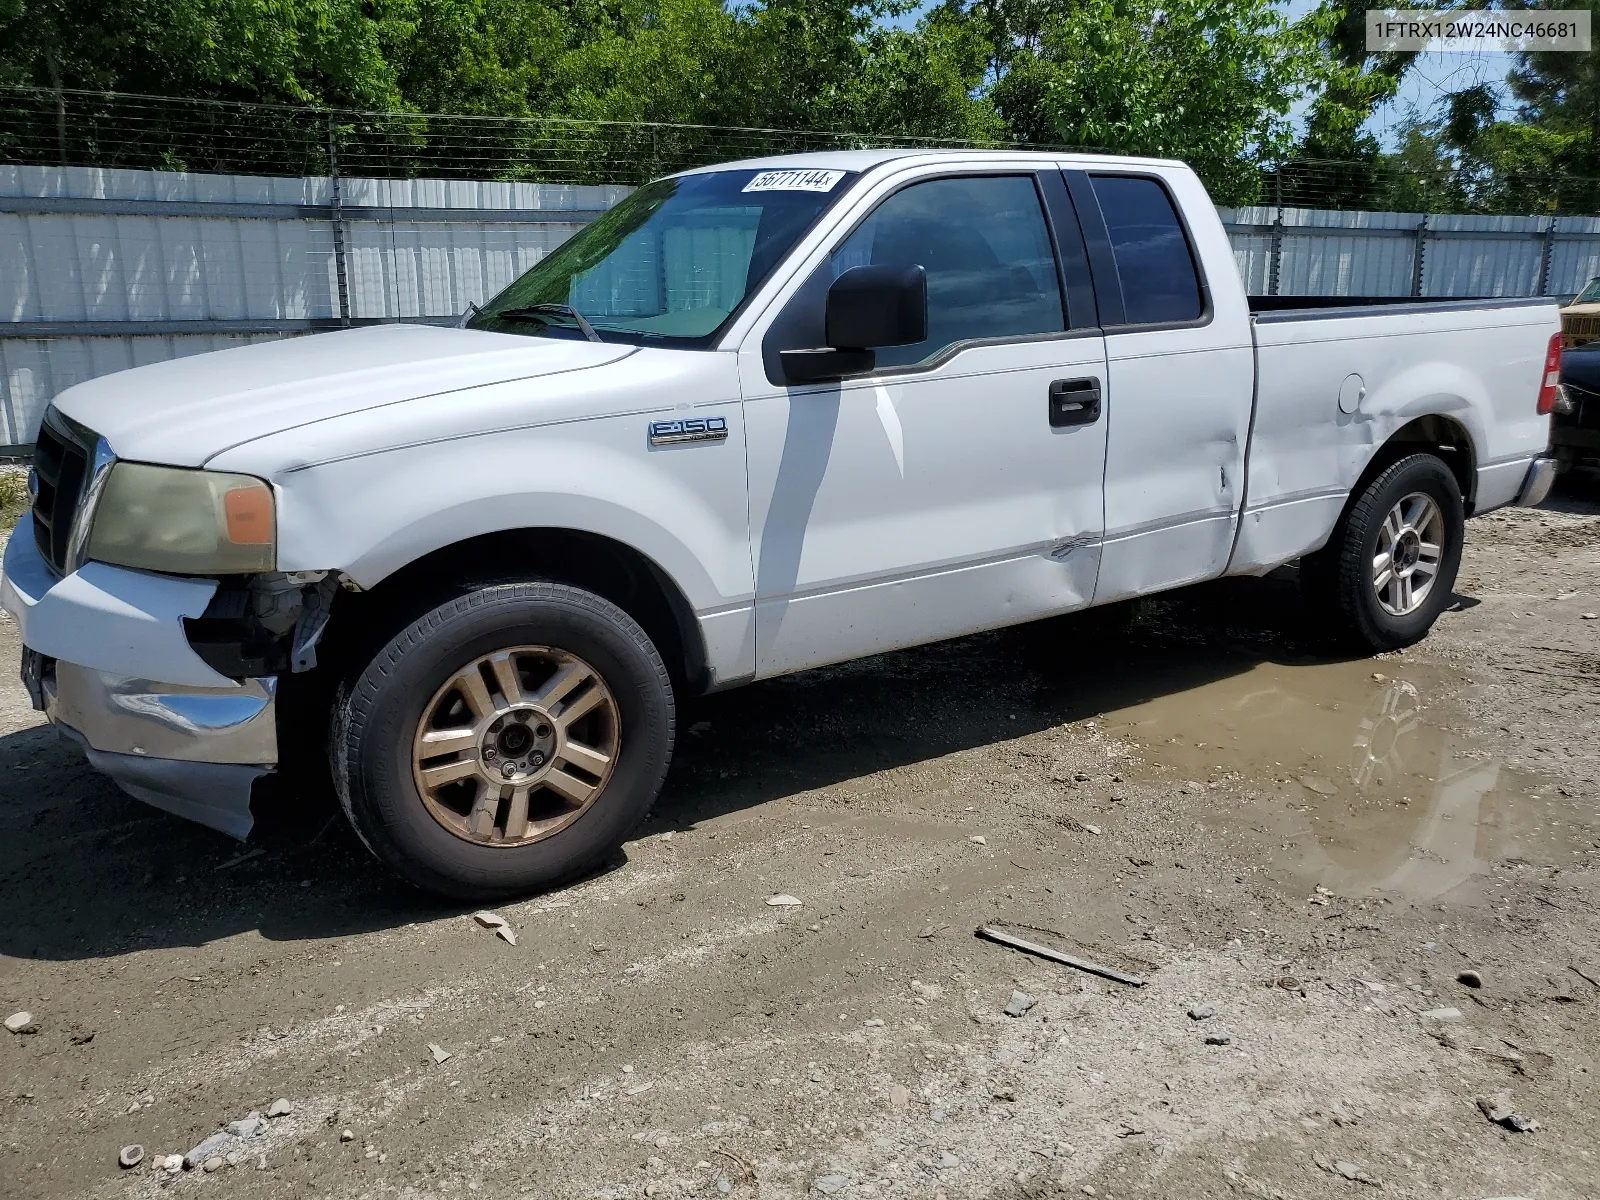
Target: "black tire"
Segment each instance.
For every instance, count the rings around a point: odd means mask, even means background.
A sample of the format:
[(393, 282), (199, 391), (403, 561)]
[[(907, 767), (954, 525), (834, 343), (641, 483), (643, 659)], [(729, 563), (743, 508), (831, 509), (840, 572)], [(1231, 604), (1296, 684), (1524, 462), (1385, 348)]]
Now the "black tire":
[[(358, 674), (347, 680), (335, 700), (329, 748), (334, 782), (348, 819), (370, 851), (399, 875), (424, 890), (474, 903), (551, 888), (587, 873), (615, 851), (648, 813), (662, 787), (676, 735), (674, 698), (665, 663), (642, 628), (620, 608), (595, 594), (561, 583), (531, 582), (484, 587), (441, 605), (401, 630)], [(591, 664), (614, 698), (621, 722), (616, 761), (600, 792), (571, 823), (542, 840), (520, 845), (486, 845), (451, 832), (427, 810), (412, 771), (412, 738), (432, 697), (451, 675), (479, 656), (521, 645), (553, 647)]]
[[(1309, 608), (1317, 617), (1331, 622), (1339, 642), (1374, 653), (1396, 649), (1420, 642), (1452, 598), (1464, 541), (1464, 508), (1458, 484), (1449, 467), (1435, 455), (1419, 452), (1396, 461), (1373, 478), (1347, 508), (1324, 549), (1301, 560), (1301, 585)], [(1416, 492), (1428, 496), (1439, 506), (1444, 530), (1437, 576), (1419, 607), (1403, 616), (1392, 613), (1380, 604), (1373, 578), (1373, 566), (1384, 521), (1396, 504)]]

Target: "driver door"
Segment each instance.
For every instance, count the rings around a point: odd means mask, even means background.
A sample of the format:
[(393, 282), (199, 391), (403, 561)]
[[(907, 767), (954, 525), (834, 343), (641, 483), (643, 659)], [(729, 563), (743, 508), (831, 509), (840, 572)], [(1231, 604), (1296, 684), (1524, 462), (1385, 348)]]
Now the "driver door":
[[(1057, 206), (1068, 204), (1059, 174), (1023, 169), (957, 173), (886, 179), (866, 201), (866, 215), (803, 273), (810, 276), (768, 324), (758, 324), (739, 352), (748, 448), (758, 676), (768, 676), (991, 628), (1085, 606), (1094, 594), (1103, 526), (1102, 497), (1107, 422), (1099, 417), (1052, 424), (1053, 393), (1105, 394), (1105, 345), (1092, 313), (1065, 301), (1085, 288), (1063, 287), (1060, 242), (1070, 234), (1068, 263), (1081, 272), (1085, 260), (1076, 224), (1064, 231)], [(928, 283), (928, 339), (915, 346), (879, 348), (874, 372), (832, 384), (789, 385), (776, 364), (786, 330), (819, 328), (827, 283), (849, 267), (864, 264), (923, 265)], [(1059, 219), (1047, 217), (1046, 195)]]

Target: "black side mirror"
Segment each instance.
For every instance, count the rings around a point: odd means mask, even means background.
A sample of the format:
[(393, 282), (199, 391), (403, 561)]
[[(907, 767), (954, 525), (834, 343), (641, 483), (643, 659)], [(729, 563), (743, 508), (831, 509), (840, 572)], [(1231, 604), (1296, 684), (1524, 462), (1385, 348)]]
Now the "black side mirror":
[(819, 382), (871, 371), (875, 364), (874, 347), (918, 344), (927, 338), (927, 294), (925, 270), (920, 264), (899, 266), (873, 265), (850, 268), (831, 284), (826, 297), (824, 326), (827, 348), (786, 350), (780, 355), (786, 377), (792, 382)]

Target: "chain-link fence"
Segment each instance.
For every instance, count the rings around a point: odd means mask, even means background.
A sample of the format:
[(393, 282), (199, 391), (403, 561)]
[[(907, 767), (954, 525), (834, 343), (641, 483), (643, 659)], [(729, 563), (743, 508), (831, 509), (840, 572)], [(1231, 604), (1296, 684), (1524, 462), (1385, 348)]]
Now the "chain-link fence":
[[(57, 392), (83, 380), (140, 364), (264, 339), (388, 321), (444, 322), (493, 294), (641, 181), (687, 167), (782, 152), (895, 145), (972, 146), (964, 143), (819, 132), (322, 111), (271, 106), (0, 88), (0, 451), (31, 442), (43, 409)], [(1558, 215), (1533, 207), (1506, 214), (1473, 213), (1442, 180), (1391, 170), (1356, 172), (1351, 164), (1297, 162), (1261, 172), (1258, 204), (1220, 210), (1245, 287), (1253, 294), (1448, 297), (1574, 293), (1600, 266), (1600, 216)]]
[[(337, 173), (377, 178), (415, 177), (590, 184), (636, 184), (671, 172), (715, 162), (802, 151), (900, 146), (1012, 148), (1019, 144), (848, 132), (596, 121), (543, 117), (504, 117), (315, 109), (279, 105), (29, 88), (0, 88), (0, 163), (133, 168), (240, 175), (321, 176)], [(1590, 215), (1600, 203), (1600, 181), (1532, 169), (1496, 177), (1490, 186), (1472, 172), (1443, 161), (1422, 167), (1394, 155), (1360, 160), (1294, 159), (1260, 165), (1241, 187), (1234, 174), (1215, 197), (1228, 204), (1413, 212)], [(1029, 145), (1030, 149), (1126, 152), (1127, 148)]]

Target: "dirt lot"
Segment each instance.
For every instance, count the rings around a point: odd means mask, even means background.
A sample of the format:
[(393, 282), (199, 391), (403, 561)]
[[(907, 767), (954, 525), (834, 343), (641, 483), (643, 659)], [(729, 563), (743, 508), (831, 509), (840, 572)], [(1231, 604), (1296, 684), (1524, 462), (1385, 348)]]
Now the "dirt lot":
[[(38, 1032), (0, 1035), (0, 1193), (8, 1196), (713, 1197), (1355, 1196), (1590, 1197), (1600, 1194), (1600, 789), (1600, 619), (1600, 506), (1568, 494), (1548, 508), (1475, 521), (1455, 607), (1422, 647), (1378, 660), (1328, 661), (1311, 635), (1290, 577), (1206, 587), (1148, 605), (1127, 644), (1106, 645), (1081, 621), (1010, 631), (773, 682), (696, 704), (659, 812), (610, 871), (565, 891), (502, 907), (517, 945), (387, 879), (340, 821), (271, 841), (259, 855), (120, 796), (39, 725), (7, 667), (0, 693), (0, 1010), (34, 1013)], [(1110, 982), (975, 939), (985, 921), (1147, 978), (1141, 989)], [(221, 1148), (222, 1169), (170, 1174), (156, 1163), (282, 1097), (294, 1111)], [(1474, 1099), (1499, 1093), (1539, 1127), (1522, 1133), (1489, 1122)], [(144, 1164), (119, 1170), (118, 1149), (143, 1144)], [(1015, 988), (1035, 1002), (1022, 1016), (1003, 1015)], [(0, 660), (15, 661), (15, 626), (2, 625)]]

